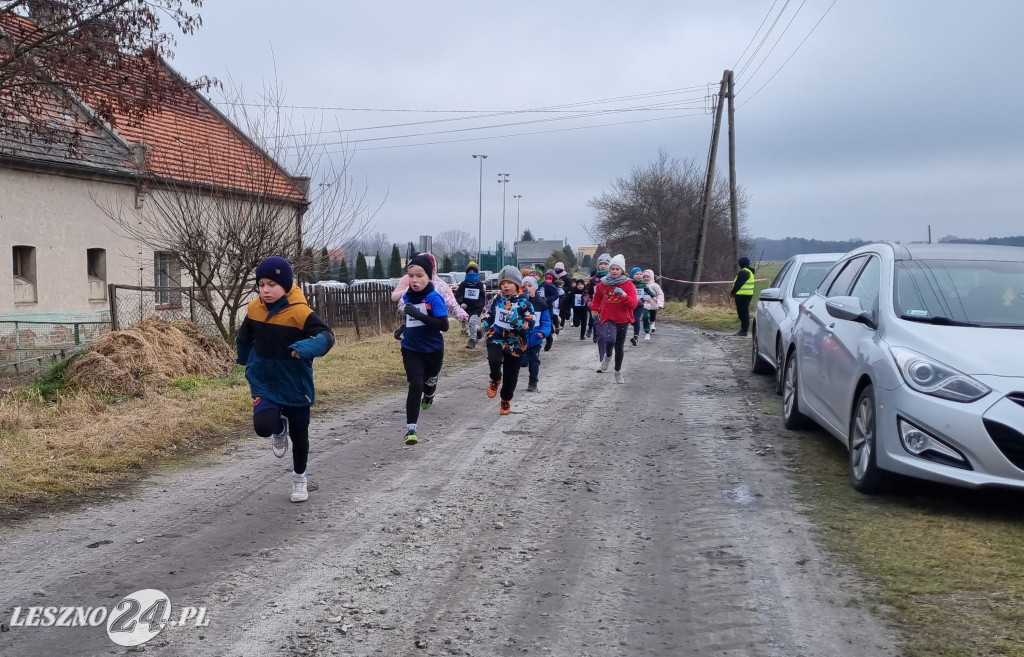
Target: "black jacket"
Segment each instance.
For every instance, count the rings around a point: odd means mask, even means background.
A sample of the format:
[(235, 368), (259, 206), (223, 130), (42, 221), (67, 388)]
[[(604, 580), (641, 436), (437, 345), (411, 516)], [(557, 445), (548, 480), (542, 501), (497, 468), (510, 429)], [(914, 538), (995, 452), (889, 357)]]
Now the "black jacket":
[[(486, 306), (486, 294), (483, 281), (472, 284), (465, 280), (459, 285), (455, 293), (455, 299), (460, 305), (466, 303), (466, 312), (471, 315), (477, 315), (481, 314)], [(470, 299), (466, 298), (466, 289), (475, 289), (479, 291), (477, 299)]]

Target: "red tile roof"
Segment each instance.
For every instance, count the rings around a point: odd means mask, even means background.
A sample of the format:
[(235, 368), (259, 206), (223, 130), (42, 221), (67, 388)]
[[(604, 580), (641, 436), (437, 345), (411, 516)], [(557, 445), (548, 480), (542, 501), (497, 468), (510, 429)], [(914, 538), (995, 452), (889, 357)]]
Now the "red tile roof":
[[(183, 182), (277, 197), (291, 201), (306, 202), (305, 190), (272, 158), (264, 152), (161, 60), (156, 75), (160, 83), (159, 102), (155, 109), (138, 118), (121, 109), (112, 94), (105, 94), (102, 89), (82, 87), (77, 91), (86, 105), (112, 107), (112, 126), (129, 142), (147, 144), (146, 170), (157, 177)], [(140, 98), (152, 87), (152, 70), (143, 58), (131, 58), (122, 69), (120, 94)], [(0, 27), (16, 41), (31, 35), (34, 30), (33, 22), (17, 15), (0, 13)]]

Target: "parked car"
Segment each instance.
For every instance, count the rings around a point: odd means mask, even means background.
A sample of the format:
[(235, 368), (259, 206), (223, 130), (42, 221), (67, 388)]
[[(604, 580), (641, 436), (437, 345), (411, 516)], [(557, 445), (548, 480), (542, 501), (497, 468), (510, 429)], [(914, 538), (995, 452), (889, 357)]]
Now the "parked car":
[(783, 415), (786, 427), (795, 429), (808, 417), (840, 440), (849, 449), (849, 471), (854, 489), (868, 494), (882, 489), (893, 473), (964, 487), (1000, 486), (1024, 489), (1024, 291), (1024, 248), (956, 244), (910, 245), (879, 243), (852, 250), (835, 264), (817, 289), (802, 304), (794, 328), (794, 344), (785, 357)]
[(391, 283), (391, 279), (354, 279), (349, 287), (355, 289), (355, 288), (366, 287), (372, 285), (380, 285), (392, 288), (396, 286)]
[(453, 292), (458, 288), (459, 283), (457, 282), (454, 274), (449, 272), (436, 273), (438, 278), (448, 284)]
[(774, 372), (776, 393), (782, 395), (782, 361), (792, 342), (792, 328), (796, 318), (799, 304), (814, 291), (831, 267), (844, 254), (838, 253), (796, 254), (784, 264), (768, 288), (761, 290), (752, 323), (751, 369), (754, 374), (766, 374)]
[(327, 289), (334, 289), (341, 290), (345, 289), (349, 287), (347, 283), (341, 281), (329, 280), (325, 280), (321, 281), (318, 281), (312, 284), (314, 287), (319, 286), (323, 287)]

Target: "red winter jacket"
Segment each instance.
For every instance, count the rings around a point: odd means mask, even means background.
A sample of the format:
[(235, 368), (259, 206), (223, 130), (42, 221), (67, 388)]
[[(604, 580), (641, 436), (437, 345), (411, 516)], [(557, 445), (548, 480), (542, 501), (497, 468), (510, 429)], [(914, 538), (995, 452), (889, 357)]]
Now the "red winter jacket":
[[(625, 323), (632, 323), (634, 319), (633, 312), (637, 305), (638, 301), (636, 289), (632, 281), (628, 280), (618, 285), (609, 287), (602, 281), (596, 287), (591, 306), (591, 311), (597, 313), (601, 321), (611, 321), (618, 324)], [(623, 296), (613, 291), (617, 288), (621, 288), (624, 293)]]

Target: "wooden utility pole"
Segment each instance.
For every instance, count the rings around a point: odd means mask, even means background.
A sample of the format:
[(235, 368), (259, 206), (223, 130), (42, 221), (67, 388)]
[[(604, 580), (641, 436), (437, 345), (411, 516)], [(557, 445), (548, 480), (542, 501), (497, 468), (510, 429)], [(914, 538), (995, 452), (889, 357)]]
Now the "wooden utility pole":
[(739, 235), (736, 181), (735, 152), (734, 109), (734, 80), (733, 71), (729, 70), (725, 72), (727, 77), (728, 119), (729, 167), (730, 202), (732, 249), (733, 264), (737, 262), (739, 257)]
[(688, 298), (687, 305), (690, 309), (695, 306), (702, 270), (707, 228), (710, 213), (716, 157), (722, 117), (722, 111), (727, 89), (727, 82), (730, 71), (725, 70), (721, 84), (715, 115), (705, 186), (703, 194), (702, 213), (698, 229), (696, 250), (691, 278), (692, 281)]

